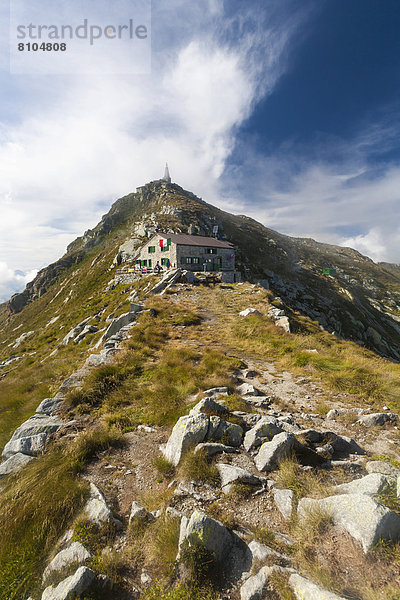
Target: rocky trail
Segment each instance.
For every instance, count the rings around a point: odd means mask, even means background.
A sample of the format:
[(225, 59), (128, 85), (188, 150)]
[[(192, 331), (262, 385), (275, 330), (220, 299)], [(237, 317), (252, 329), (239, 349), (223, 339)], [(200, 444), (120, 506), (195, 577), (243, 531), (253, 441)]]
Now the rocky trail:
[[(113, 523), (117, 532), (109, 549), (121, 553), (129, 546), (133, 528), (146, 533), (159, 521), (175, 523), (179, 530), (175, 577), (184, 576), (184, 555), (201, 546), (213, 557), (219, 600), (246, 600), (277, 599), (276, 576), (284, 579), (289, 599), (370, 600), (365, 585), (378, 594), (383, 585), (400, 586), (399, 573), (376, 563), (375, 577), (365, 583), (361, 574), (369, 571), (374, 561), (370, 551), (380, 539), (395, 542), (400, 539), (399, 470), (390, 461), (373, 459), (373, 455), (397, 456), (398, 416), (385, 407), (379, 413), (358, 405), (350, 395), (329, 392), (309, 378), (278, 370), (274, 363), (242, 352), (233, 352), (244, 364), (234, 372), (229, 387), (209, 389), (187, 399), (187, 412), (172, 428), (144, 424), (124, 434), (126, 446), (99, 453), (82, 474), (91, 483), (91, 495), (84, 509), (85, 518), (98, 525)], [(85, 418), (77, 416), (73, 421), (63, 421), (60, 411), (66, 391), (81, 384), (93, 366), (111, 362), (122, 346), (144, 305), (136, 303), (135, 310), (115, 320), (103, 338), (104, 348), (87, 359), (86, 365), (63, 383), (54, 398), (44, 400), (33, 417), (20, 426), (4, 449), (0, 477), (16, 472), (46, 448), (54, 434), (76, 436), (85, 426)], [(86, 564), (92, 556), (90, 548), (74, 540), (71, 529), (61, 539), (45, 572), (43, 582), (50, 582), (49, 576), (73, 566), (74, 574), (44, 588), (41, 600), (64, 600), (94, 589), (110, 595), (114, 582), (108, 577), (97, 576)], [(221, 335), (223, 320), (211, 307), (202, 308), (198, 291), (190, 286), (174, 286), (169, 282), (173, 302), (181, 302), (182, 296), (196, 303), (202, 319), (197, 329), (177, 325), (174, 342), (177, 347), (217, 347), (232, 355), (232, 347)], [(343, 591), (340, 595), (323, 587), (299, 558), (300, 528), (323, 517), (328, 525), (325, 539), (314, 543), (320, 564), (334, 564)], [(145, 556), (123, 579), (124, 598), (138, 599), (156, 582), (158, 570), (153, 556)], [(182, 468), (187, 456), (201, 457), (205, 469), (214, 468), (213, 478), (191, 477)], [(156, 468), (157, 457), (170, 466), (164, 473)], [(283, 471), (283, 464), (301, 481), (298, 485)]]

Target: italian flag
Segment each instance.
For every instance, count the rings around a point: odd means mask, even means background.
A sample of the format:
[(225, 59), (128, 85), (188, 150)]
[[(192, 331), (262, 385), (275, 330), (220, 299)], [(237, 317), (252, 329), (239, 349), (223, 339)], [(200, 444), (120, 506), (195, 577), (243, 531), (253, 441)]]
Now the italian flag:
[(171, 242), (171, 238), (167, 238), (169, 239), (160, 239), (159, 243), (160, 247), (166, 247), (170, 246)]

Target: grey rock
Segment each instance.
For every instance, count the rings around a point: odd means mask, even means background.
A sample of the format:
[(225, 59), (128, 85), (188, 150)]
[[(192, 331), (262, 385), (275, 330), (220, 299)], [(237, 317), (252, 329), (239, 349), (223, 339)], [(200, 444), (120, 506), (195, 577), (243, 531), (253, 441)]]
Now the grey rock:
[(248, 484), (253, 485), (262, 485), (262, 480), (258, 477), (241, 468), (236, 466), (223, 463), (217, 463), (216, 466), (219, 472), (221, 480), (221, 488), (224, 493), (228, 493), (232, 488), (233, 483), (239, 482)]
[(112, 336), (116, 334), (125, 326), (133, 324), (136, 318), (136, 312), (127, 312), (114, 319), (110, 324), (103, 336), (103, 340), (107, 340)]
[(36, 413), (48, 415), (52, 415), (58, 411), (62, 403), (62, 398), (45, 398), (39, 405), (36, 410)]
[(388, 413), (375, 413), (361, 416), (357, 422), (366, 427), (382, 426), (388, 423), (397, 424), (399, 419), (398, 415), (394, 413), (390, 412)]
[(243, 396), (260, 396), (261, 394), (259, 390), (252, 385), (254, 384), (247, 383), (245, 382), (243, 383), (237, 387), (237, 393), (238, 393)]
[(206, 443), (201, 443), (196, 446), (194, 452), (196, 453), (200, 452), (204, 452), (210, 457), (216, 454), (221, 453), (233, 453), (237, 452), (236, 448), (219, 443), (205, 442)]
[(95, 333), (98, 331), (98, 327), (94, 325), (86, 325), (82, 331), (74, 338), (74, 343), (80, 343), (87, 335), (91, 333)]
[(283, 316), (281, 317), (275, 321), (275, 325), (283, 329), (284, 329), (285, 332), (290, 333), (290, 322), (288, 317), (287, 316)]
[(20, 470), (33, 459), (33, 457), (21, 453), (17, 453), (12, 455), (0, 465), (0, 478), (5, 476), (11, 473), (14, 473)]
[(208, 517), (203, 511), (195, 510), (192, 514), (189, 520), (185, 517), (181, 519), (181, 525), (179, 547), (181, 549), (182, 544), (186, 539), (190, 546), (196, 546), (201, 545), (214, 554), (217, 562), (222, 562), (230, 552), (233, 544), (233, 536), (223, 524), (216, 520)]
[(234, 411), (231, 413), (240, 417), (247, 427), (253, 428), (259, 421), (262, 417), (259, 413), (247, 413), (240, 411)]
[(218, 442), (222, 439), (228, 446), (238, 447), (241, 445), (243, 437), (243, 429), (239, 425), (220, 419), (219, 417), (211, 416), (210, 419), (210, 426), (205, 440)]
[(91, 319), (91, 317), (89, 317), (85, 319), (80, 323), (69, 331), (67, 335), (63, 338), (62, 343), (64, 345), (66, 345), (71, 341), (79, 334), (80, 334)]
[(90, 483), (90, 496), (84, 508), (85, 517), (90, 521), (99, 524), (109, 521), (114, 521), (111, 510), (109, 508), (102, 493), (100, 491), (93, 483)]
[(292, 573), (289, 578), (289, 584), (292, 588), (296, 596), (300, 600), (344, 600), (346, 599), (324, 589), (296, 573)]
[(59, 583), (56, 587), (52, 586), (47, 587), (42, 594), (42, 600), (71, 600), (77, 596), (87, 591), (94, 583), (96, 579), (96, 575), (94, 571), (84, 566), (78, 568), (74, 575), (68, 577)]
[(49, 434), (41, 433), (40, 434), (9, 441), (5, 446), (2, 453), (2, 459), (8, 459), (13, 455), (21, 453), (30, 456), (36, 456), (44, 452), (46, 441)]
[(308, 512), (317, 509), (330, 512), (334, 524), (345, 529), (353, 538), (360, 542), (365, 552), (381, 539), (397, 541), (400, 537), (400, 516), (377, 502), (368, 495), (358, 494), (345, 494), (321, 499), (302, 498), (299, 503), (298, 508), (299, 519), (303, 519)]
[(47, 580), (50, 574), (55, 571), (59, 571), (70, 565), (75, 564), (73, 563), (83, 564), (91, 558), (91, 553), (79, 542), (73, 542), (69, 547), (59, 552), (53, 559), (46, 568), (43, 574), (43, 583)]
[(256, 468), (261, 472), (270, 471), (277, 467), (279, 462), (290, 455), (293, 449), (296, 440), (293, 434), (284, 432), (275, 436), (272, 441), (263, 443), (255, 459)]
[(16, 348), (22, 343), (29, 337), (35, 333), (34, 331), (28, 331), (28, 332), (21, 334), (16, 340), (12, 348)]
[(379, 473), (372, 473), (359, 479), (356, 479), (348, 483), (341, 484), (334, 487), (334, 491), (337, 493), (349, 493), (364, 494), (374, 496), (379, 494), (390, 487), (390, 485), (386, 476)]
[(219, 386), (221, 387), (215, 387), (204, 391), (203, 394), (209, 397), (217, 397), (221, 395), (228, 395), (228, 387), (224, 386)]
[(282, 489), (274, 488), (273, 491), (275, 503), (277, 507), (283, 516), (286, 520), (290, 520), (292, 514), (294, 495), (293, 491), (289, 489)]
[(146, 509), (141, 505), (135, 501), (132, 502), (132, 503), (130, 515), (129, 520), (129, 524), (135, 523), (136, 524), (146, 520), (148, 517), (148, 513)]
[(304, 440), (308, 443), (320, 443), (323, 439), (323, 433), (317, 431), (313, 429), (304, 429), (306, 430), (301, 430), (296, 434), (297, 438), (298, 436), (302, 436)]
[(11, 437), (11, 441), (26, 437), (30, 437), (42, 433), (49, 434), (57, 432), (64, 424), (62, 420), (55, 416), (51, 416), (36, 414), (30, 418), (17, 428)]
[[(241, 600), (263, 600), (266, 598), (265, 594), (269, 578), (275, 572), (287, 572), (288, 569), (275, 565), (271, 566), (272, 567), (265, 566), (260, 569), (256, 575), (254, 575), (247, 579), (240, 589), (240, 596)], [(293, 570), (289, 571), (293, 573)]]
[(274, 417), (265, 416), (261, 418), (254, 427), (245, 434), (243, 445), (247, 451), (257, 448), (264, 442), (268, 440), (269, 441), (276, 435), (282, 432), (282, 428), (278, 420)]
[(253, 540), (249, 543), (248, 547), (252, 555), (253, 562), (257, 560), (258, 561), (264, 561), (271, 556), (278, 559), (285, 560), (289, 560), (288, 557), (260, 543), (255, 540)]
[(205, 397), (192, 408), (189, 415), (195, 415), (201, 413), (210, 415), (225, 416), (229, 414), (229, 409), (225, 406), (216, 402), (210, 397)]
[(170, 437), (163, 451), (165, 458), (170, 461), (173, 465), (177, 466), (185, 452), (204, 440), (207, 434), (209, 426), (209, 418), (206, 414), (199, 413), (198, 415), (192, 416), (183, 416), (178, 420), (173, 429)]
[(244, 396), (244, 401), (248, 404), (250, 404), (256, 408), (268, 408), (272, 402), (272, 398), (269, 396), (264, 396), (260, 395), (258, 396)]
[(259, 316), (262, 314), (256, 309), (252, 308), (248, 308), (244, 310), (240, 312), (239, 311), (239, 316), (245, 317), (250, 316)]
[(368, 461), (365, 466), (366, 471), (369, 473), (380, 473), (387, 476), (396, 477), (400, 474), (400, 470), (390, 463), (385, 461)]
[(174, 283), (181, 277), (182, 271), (181, 269), (177, 269), (168, 272), (164, 275), (160, 282), (155, 285), (150, 291), (149, 293), (159, 293), (163, 291), (167, 286)]
[(366, 409), (354, 407), (352, 408), (338, 408), (332, 409), (327, 413), (326, 418), (328, 420), (335, 420), (339, 417), (343, 415), (352, 414), (360, 416), (371, 412), (371, 409)]
[(346, 436), (342, 436), (338, 435), (333, 432), (324, 432), (324, 441), (331, 445), (334, 451), (334, 454), (343, 456), (344, 455), (354, 454), (363, 455), (365, 454), (365, 450), (361, 447), (351, 438)]
[(67, 379), (63, 381), (59, 389), (60, 392), (63, 393), (69, 390), (80, 386), (85, 378), (89, 372), (88, 368), (83, 367), (77, 370), (68, 377)]
[(101, 353), (99, 354), (92, 354), (87, 358), (85, 363), (87, 366), (94, 367), (110, 364), (113, 362), (113, 354), (109, 353), (105, 354)]

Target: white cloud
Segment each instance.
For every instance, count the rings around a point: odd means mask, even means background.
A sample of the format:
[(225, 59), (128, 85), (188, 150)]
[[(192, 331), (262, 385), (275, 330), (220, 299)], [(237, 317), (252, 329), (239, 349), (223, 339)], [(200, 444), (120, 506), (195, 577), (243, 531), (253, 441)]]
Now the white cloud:
[(22, 291), (27, 283), (33, 280), (37, 272), (36, 269), (27, 273), (11, 270), (5, 262), (0, 261), (0, 302), (6, 301), (14, 292)]
[(0, 257), (8, 266), (6, 271), (0, 271), (0, 281), (4, 280), (10, 291), (21, 284), (11, 274), (17, 269), (27, 271), (44, 266), (62, 254), (67, 244), (86, 229), (95, 225), (114, 199), (132, 191), (135, 187), (162, 175), (165, 159), (169, 162), (173, 180), (212, 202), (218, 202), (219, 179), (234, 145), (236, 128), (246, 119), (258, 94), (270, 92), (285, 68), (287, 48), (296, 26), (301, 24), (303, 15), (278, 22), (276, 18), (267, 28), (251, 17), (258, 27), (242, 33), (234, 44), (218, 41), (220, 30), (233, 24), (222, 16), (222, 2), (215, 0), (183, 4), (187, 20), (177, 23), (186, 30), (182, 36), (173, 30), (173, 21), (182, 2), (175, 0), (158, 6), (158, 18), (162, 5), (165, 30), (164, 51), (154, 54), (153, 76), (119, 77), (93, 77), (25, 78), (26, 102), (18, 123), (0, 123)]

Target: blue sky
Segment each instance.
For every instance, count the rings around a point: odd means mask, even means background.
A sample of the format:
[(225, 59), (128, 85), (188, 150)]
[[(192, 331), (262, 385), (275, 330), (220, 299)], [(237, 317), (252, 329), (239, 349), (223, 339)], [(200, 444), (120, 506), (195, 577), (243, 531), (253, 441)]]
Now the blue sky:
[[(64, 75), (16, 75), (9, 72), (8, 8), (3, 3), (0, 16), (0, 219), (0, 299), (4, 300), (30, 280), (35, 271), (61, 256), (67, 244), (89, 227), (93, 227), (115, 199), (162, 175), (164, 162), (168, 159), (173, 180), (223, 209), (252, 216), (271, 228), (285, 233), (353, 247), (377, 260), (399, 262), (400, 232), (400, 69), (400, 2), (394, 0), (306, 0), (152, 0), (152, 71), (144, 74)], [(75, 7), (86, 0), (52, 0), (79, 19), (81, 14)], [(121, 19), (130, 17), (130, 0), (125, 0)], [(106, 0), (98, 0), (99, 15), (108, 9)]]

